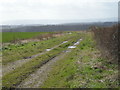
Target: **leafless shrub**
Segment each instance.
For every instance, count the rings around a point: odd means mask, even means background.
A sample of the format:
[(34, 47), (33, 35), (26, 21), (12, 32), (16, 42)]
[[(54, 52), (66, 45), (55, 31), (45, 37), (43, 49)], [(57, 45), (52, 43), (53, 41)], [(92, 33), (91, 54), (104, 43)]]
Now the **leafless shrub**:
[(109, 62), (113, 62), (118, 63), (118, 25), (115, 25), (111, 27), (106, 27), (102, 28), (98, 27), (93, 27), (91, 28), (94, 33), (94, 37), (97, 43), (97, 44), (101, 51), (103, 56), (107, 58), (109, 60), (111, 61)]

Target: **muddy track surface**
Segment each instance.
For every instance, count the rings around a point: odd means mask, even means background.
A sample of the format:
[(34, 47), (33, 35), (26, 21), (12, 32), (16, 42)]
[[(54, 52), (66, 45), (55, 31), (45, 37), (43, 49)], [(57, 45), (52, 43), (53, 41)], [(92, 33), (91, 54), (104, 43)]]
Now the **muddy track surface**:
[(54, 63), (63, 58), (64, 58), (65, 55), (69, 52), (71, 52), (71, 49), (70, 49), (68, 50), (67, 50), (62, 53), (58, 56), (56, 56), (56, 57), (52, 59), (48, 62), (39, 68), (36, 72), (32, 74), (22, 82), (21, 82), (19, 86), (18, 84), (18, 88), (39, 88), (47, 78), (50, 71), (51, 71), (52, 67), (54, 64)]
[(65, 41), (61, 43), (62, 44), (57, 45), (50, 49), (47, 49), (41, 53), (39, 53), (30, 57), (26, 58), (27, 59), (18, 60), (14, 62), (8, 63), (7, 65), (3, 65), (2, 68), (2, 74), (3, 76), (8, 73), (14, 70), (18, 67), (19, 67), (28, 62), (34, 58), (41, 55), (48, 53), (47, 52), (52, 50), (58, 47), (63, 44), (68, 42), (69, 41)]
[[(53, 67), (56, 61), (57, 63), (57, 61), (62, 59), (62, 57), (63, 59), (65, 55), (72, 51), (71, 47), (70, 49), (69, 47), (68, 49), (62, 52), (61, 54), (50, 60), (48, 60), (50, 61), (46, 63), (42, 66), (35, 72), (31, 74), (16, 87), (21, 88), (40, 88), (40, 87), (47, 78), (52, 68), (52, 65)], [(82, 39), (78, 40), (76, 43), (75, 42), (73, 46), (75, 46), (79, 44), (81, 40)]]

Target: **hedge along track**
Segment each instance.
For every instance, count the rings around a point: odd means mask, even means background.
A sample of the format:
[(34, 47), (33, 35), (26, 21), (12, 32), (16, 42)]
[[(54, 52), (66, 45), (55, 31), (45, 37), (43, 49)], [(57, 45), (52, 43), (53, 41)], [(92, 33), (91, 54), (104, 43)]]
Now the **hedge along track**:
[[(28, 62), (34, 58), (35, 58), (48, 52), (45, 50), (42, 52), (32, 56), (25, 59), (15, 61), (7, 64), (8, 65), (3, 65), (2, 67), (3, 71), (2, 72), (3, 76), (8, 73), (14, 70), (18, 67), (19, 67)], [(55, 46), (51, 48), (51, 50), (56, 48), (61, 45), (65, 43), (62, 42), (62, 44), (60, 40), (60, 42), (61, 44)], [(74, 36), (70, 36), (72, 37), (65, 38), (68, 40)], [(64, 38), (64, 40), (65, 40), (65, 39)]]
[(71, 45), (77, 41), (80, 37), (80, 35), (77, 35), (73, 37), (69, 40), (70, 41), (66, 43), (59, 46), (59, 47), (48, 52), (47, 53), (37, 57), (28, 62), (24, 64), (20, 67), (17, 68), (13, 71), (9, 73), (4, 76), (3, 77), (3, 87), (8, 87), (6, 88), (15, 87), (18, 85), (26, 78), (31, 74), (33, 73), (44, 64), (61, 53), (63, 51), (67, 49), (67, 47)]

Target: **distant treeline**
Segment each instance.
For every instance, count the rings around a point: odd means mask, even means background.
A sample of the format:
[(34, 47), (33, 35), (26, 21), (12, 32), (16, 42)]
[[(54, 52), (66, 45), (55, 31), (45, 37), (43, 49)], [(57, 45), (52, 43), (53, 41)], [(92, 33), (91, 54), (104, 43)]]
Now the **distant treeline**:
[(22, 25), (20, 25), (16, 26), (18, 25), (13, 26), (15, 25), (9, 26), (11, 25), (7, 26), (9, 25), (3, 25), (2, 28), (2, 32), (47, 32), (62, 31), (73, 31), (86, 30), (90, 28), (91, 26), (95, 26), (106, 27), (111, 26), (117, 23), (118, 22), (103, 22), (105, 23), (100, 22), (98, 23), (83, 23), (77, 24), (79, 23), (74, 24), (73, 22), (73, 24), (69, 24), (57, 25), (26, 25), (28, 26)]

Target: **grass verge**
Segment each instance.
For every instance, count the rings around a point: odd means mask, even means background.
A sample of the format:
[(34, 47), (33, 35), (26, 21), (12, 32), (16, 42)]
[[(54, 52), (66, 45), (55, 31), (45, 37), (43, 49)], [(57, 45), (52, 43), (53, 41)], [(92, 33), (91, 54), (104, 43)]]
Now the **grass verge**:
[(96, 46), (94, 41), (93, 40), (92, 35), (91, 33), (87, 33), (83, 35), (83, 41), (78, 45), (76, 49), (72, 50), (72, 52), (68, 53), (69, 54), (65, 56), (64, 59), (59, 60), (53, 67), (50, 73), (49, 72), (48, 78), (43, 84), (40, 88), (118, 88), (118, 71), (117, 66), (116, 64), (112, 64), (108, 63), (106, 59), (102, 58), (99, 51), (98, 50), (95, 46)]

